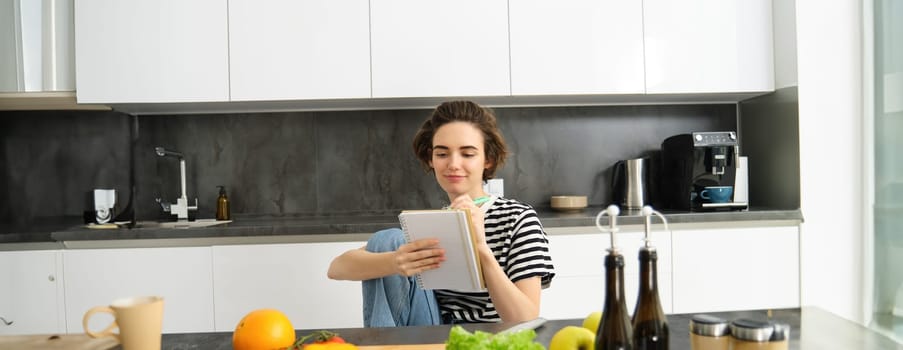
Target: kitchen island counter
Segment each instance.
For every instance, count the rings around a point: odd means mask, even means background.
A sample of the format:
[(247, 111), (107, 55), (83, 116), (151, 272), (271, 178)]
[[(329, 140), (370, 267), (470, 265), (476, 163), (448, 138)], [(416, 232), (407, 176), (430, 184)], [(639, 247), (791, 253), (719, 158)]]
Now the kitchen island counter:
[[(772, 316), (774, 321), (791, 325), (789, 349), (847, 350), (854, 349), (901, 349), (903, 346), (884, 335), (821, 309), (812, 307), (805, 307), (801, 309), (786, 309), (774, 310)], [(444, 342), (448, 335), (450, 325), (425, 327), (365, 328), (331, 329), (350, 342), (361, 345), (432, 344)], [(163, 349), (231, 349), (231, 332), (221, 332), (219, 333), (165, 334), (163, 338)], [(670, 350), (690, 350), (688, 323), (692, 315), (681, 315), (668, 315), (670, 331)], [(548, 347), (551, 338), (556, 331), (567, 325), (580, 325), (583, 320), (577, 319), (568, 320), (551, 320), (537, 330), (536, 341)], [(708, 313), (728, 320), (747, 318), (763, 320), (767, 319), (767, 312), (763, 310)], [(481, 330), (495, 333), (511, 326), (512, 324), (466, 324), (462, 326), (469, 331)], [(297, 336), (303, 336), (313, 330), (297, 330)]]

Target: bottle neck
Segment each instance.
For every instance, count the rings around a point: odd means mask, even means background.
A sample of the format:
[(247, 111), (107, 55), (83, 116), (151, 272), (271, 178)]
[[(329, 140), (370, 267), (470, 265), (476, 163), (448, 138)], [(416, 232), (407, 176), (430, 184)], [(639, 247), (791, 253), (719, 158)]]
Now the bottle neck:
[(606, 285), (605, 308), (616, 307), (624, 303), (624, 295), (623, 276), (624, 260), (622, 255), (609, 254), (605, 256), (606, 279)]
[(640, 295), (650, 293), (656, 296), (658, 295), (657, 282), (657, 251), (653, 248), (644, 247), (640, 249), (639, 255)]

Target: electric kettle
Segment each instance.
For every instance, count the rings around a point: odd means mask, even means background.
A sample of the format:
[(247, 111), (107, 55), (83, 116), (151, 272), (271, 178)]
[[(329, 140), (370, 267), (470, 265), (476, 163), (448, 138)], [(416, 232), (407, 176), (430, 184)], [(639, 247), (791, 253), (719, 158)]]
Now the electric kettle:
[(646, 205), (650, 205), (650, 175), (649, 167), (651, 162), (649, 158), (637, 158), (635, 159), (620, 160), (614, 164), (611, 184), (612, 192), (612, 202), (623, 208), (630, 209), (640, 209)]

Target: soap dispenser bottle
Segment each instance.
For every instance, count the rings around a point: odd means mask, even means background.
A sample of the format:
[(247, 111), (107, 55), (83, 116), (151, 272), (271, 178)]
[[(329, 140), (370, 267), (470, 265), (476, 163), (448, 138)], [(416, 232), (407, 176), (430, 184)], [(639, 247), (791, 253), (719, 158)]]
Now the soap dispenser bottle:
[(643, 206), (642, 211), (645, 221), (645, 244), (639, 249), (639, 291), (632, 322), (634, 343), (637, 350), (669, 350), (669, 328), (660, 301), (657, 284), (657, 250), (651, 243), (650, 237), (652, 216), (656, 215), (661, 218), (667, 230), (667, 221), (660, 213), (649, 206)]
[[(611, 205), (596, 216), (596, 224), (600, 231), (610, 232), (611, 246), (604, 260), (606, 275), (606, 291), (603, 312), (594, 345), (595, 350), (634, 350), (632, 324), (626, 306), (624, 291), (624, 258), (617, 248), (615, 238), (618, 229), (616, 225), (616, 218), (619, 213), (618, 206)], [(598, 222), (605, 213), (609, 216), (609, 229), (604, 229)]]
[(229, 201), (227, 196), (226, 191), (224, 186), (217, 186), (219, 189), (219, 196), (217, 200), (216, 213), (216, 219), (221, 221), (226, 220), (230, 220), (231, 218)]

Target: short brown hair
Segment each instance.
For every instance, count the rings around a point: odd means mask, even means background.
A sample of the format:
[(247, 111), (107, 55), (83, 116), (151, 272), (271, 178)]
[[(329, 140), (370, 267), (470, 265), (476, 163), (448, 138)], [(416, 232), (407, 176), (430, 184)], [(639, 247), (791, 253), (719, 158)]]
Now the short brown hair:
[(503, 164), (508, 154), (506, 143), (498, 127), (494, 113), (489, 109), (470, 101), (449, 101), (441, 104), (434, 109), (431, 116), (422, 125), (413, 139), (413, 151), (427, 172), (433, 171), (430, 164), (432, 157), (433, 138), (436, 132), (441, 126), (453, 122), (468, 122), (483, 133), (484, 141), (485, 156), (490, 165), (483, 173), (483, 181), (493, 178), (495, 173)]

